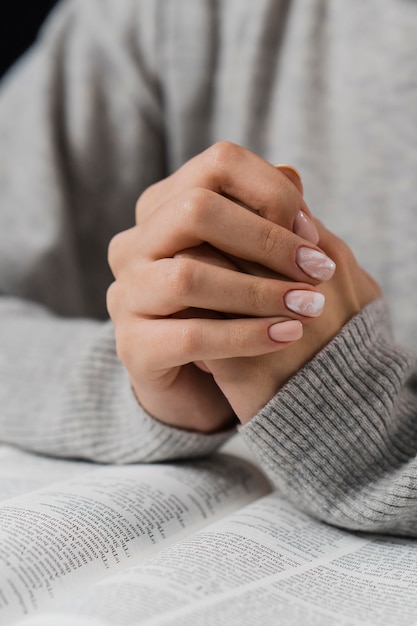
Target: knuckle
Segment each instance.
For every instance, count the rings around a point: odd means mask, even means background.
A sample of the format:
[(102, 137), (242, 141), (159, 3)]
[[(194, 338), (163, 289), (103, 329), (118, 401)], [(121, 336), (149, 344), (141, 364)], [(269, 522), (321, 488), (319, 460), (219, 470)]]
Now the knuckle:
[(258, 245), (260, 252), (269, 257), (277, 253), (277, 250), (281, 247), (282, 243), (282, 237), (280, 237), (279, 232), (273, 224), (265, 220), (265, 223), (263, 224), (259, 234), (258, 241)]
[(264, 311), (268, 301), (268, 296), (263, 288), (259, 283), (259, 280), (248, 285), (246, 289), (246, 296), (248, 300), (249, 304), (251, 308), (255, 313), (255, 315), (262, 315), (263, 311)]
[(218, 141), (209, 148), (206, 153), (209, 162), (214, 169), (223, 168), (225, 164), (236, 158), (242, 148), (232, 142), (228, 141)]
[(181, 195), (178, 201), (178, 210), (181, 221), (184, 221), (187, 226), (198, 226), (205, 221), (207, 216), (209, 203), (208, 202), (208, 193), (206, 189), (195, 187), (190, 189), (185, 193)]
[(177, 258), (174, 263), (171, 263), (169, 270), (166, 270), (166, 285), (167, 287), (166, 294), (169, 300), (173, 299), (181, 301), (181, 303), (186, 304), (186, 300), (193, 291), (195, 280), (194, 262), (190, 259), (184, 258)]
[(177, 348), (179, 356), (184, 360), (192, 359), (192, 357), (198, 353), (201, 346), (201, 337), (197, 325), (190, 319), (188, 323), (183, 325), (177, 338), (178, 344)]
[(239, 156), (242, 149), (237, 145), (228, 141), (218, 141), (205, 151), (205, 160), (206, 176), (213, 186), (217, 186), (218, 182), (224, 179), (225, 174), (230, 166), (230, 163), (235, 161)]

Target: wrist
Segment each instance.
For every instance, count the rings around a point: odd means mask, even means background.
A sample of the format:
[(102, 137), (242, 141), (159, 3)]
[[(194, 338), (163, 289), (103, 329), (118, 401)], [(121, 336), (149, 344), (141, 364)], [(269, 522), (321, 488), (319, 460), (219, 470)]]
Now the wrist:
[(154, 387), (148, 383), (132, 381), (132, 389), (137, 401), (146, 412), (154, 419), (166, 425), (188, 431), (207, 434), (213, 434), (227, 430), (236, 425), (236, 417), (230, 405), (215, 383), (212, 376), (205, 373), (190, 365), (183, 367), (174, 384), (166, 388)]

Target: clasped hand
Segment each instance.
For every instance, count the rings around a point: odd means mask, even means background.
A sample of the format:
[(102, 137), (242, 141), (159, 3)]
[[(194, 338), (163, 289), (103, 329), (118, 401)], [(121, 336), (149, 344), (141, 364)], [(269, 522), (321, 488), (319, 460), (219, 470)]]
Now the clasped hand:
[(291, 168), (277, 168), (245, 149), (229, 143), (219, 143), (192, 159), (175, 173), (147, 189), (136, 203), (136, 226), (115, 236), (109, 245), (109, 261), (115, 280), (108, 290), (108, 309), (114, 324), (118, 354), (129, 373), (133, 389), (140, 404), (158, 420), (180, 428), (202, 432), (214, 432), (229, 428), (237, 418), (244, 423), (259, 411), (290, 377), (317, 353), (351, 317), (380, 294), (378, 286), (358, 265), (348, 247), (313, 218), (303, 199), (301, 181)]

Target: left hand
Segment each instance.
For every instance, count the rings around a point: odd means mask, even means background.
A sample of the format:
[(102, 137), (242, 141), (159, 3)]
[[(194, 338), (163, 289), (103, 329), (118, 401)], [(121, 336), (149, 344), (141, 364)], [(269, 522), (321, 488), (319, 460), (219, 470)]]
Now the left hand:
[[(319, 244), (322, 250), (336, 262), (336, 272), (330, 280), (321, 284), (318, 288), (325, 296), (326, 304), (323, 313), (315, 319), (304, 325), (303, 337), (284, 351), (260, 356), (206, 361), (198, 365), (212, 374), (217, 384), (227, 399), (241, 422), (246, 423), (271, 399), (282, 386), (333, 338), (350, 319), (358, 313), (368, 304), (382, 295), (378, 284), (358, 264), (350, 248), (315, 219), (320, 238)], [(245, 272), (259, 271), (259, 266), (255, 270), (247, 265), (243, 268)], [(198, 249), (186, 252), (194, 256), (199, 254)]]

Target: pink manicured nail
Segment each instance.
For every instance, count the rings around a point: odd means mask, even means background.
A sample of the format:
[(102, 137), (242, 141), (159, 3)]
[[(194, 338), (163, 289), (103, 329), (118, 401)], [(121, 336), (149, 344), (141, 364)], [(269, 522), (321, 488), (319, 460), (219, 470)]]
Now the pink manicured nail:
[(315, 245), (317, 245), (319, 241), (319, 234), (316, 227), (312, 221), (304, 212), (300, 210), (295, 218), (293, 227), (294, 233), (312, 243)]
[(299, 267), (309, 276), (321, 281), (329, 280), (333, 275), (337, 265), (328, 257), (319, 251), (306, 247), (301, 247), (297, 250), (296, 261)]
[(295, 341), (301, 338), (303, 334), (303, 328), (301, 323), (297, 320), (291, 320), (274, 324), (269, 327), (268, 332), (270, 339), (276, 342), (288, 342)]
[(323, 294), (316, 292), (304, 290), (293, 290), (285, 293), (284, 300), (288, 309), (298, 314), (310, 317), (316, 317), (320, 315), (324, 306), (325, 298)]

